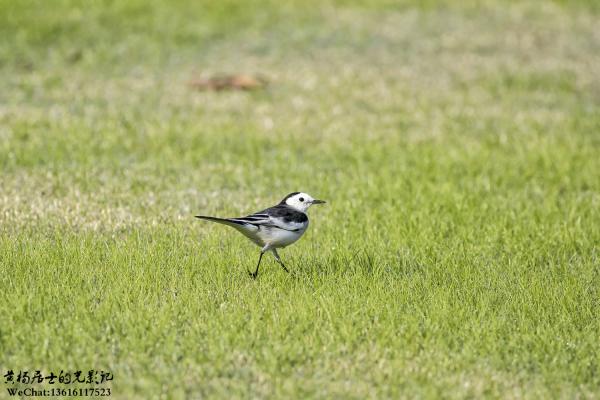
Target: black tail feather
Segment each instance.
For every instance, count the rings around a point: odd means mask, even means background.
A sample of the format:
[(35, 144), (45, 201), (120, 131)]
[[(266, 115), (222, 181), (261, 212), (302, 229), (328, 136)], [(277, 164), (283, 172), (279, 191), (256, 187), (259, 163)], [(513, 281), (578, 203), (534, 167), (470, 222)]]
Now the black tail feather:
[(236, 224), (237, 225), (245, 225), (246, 223), (239, 221), (231, 219), (227, 219), (215, 217), (207, 216), (197, 215), (194, 217), (201, 219), (228, 225)]

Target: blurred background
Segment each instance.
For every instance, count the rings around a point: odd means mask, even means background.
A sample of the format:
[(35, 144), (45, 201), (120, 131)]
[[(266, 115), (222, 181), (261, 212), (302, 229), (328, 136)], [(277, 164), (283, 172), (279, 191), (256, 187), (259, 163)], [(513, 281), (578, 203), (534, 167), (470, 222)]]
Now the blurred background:
[[(2, 206), (10, 223), (20, 224), (32, 215), (31, 203), (46, 219), (83, 218), (81, 208), (68, 216), (72, 196), (79, 196), (90, 224), (98, 223), (98, 211), (125, 224), (188, 215), (200, 209), (233, 213), (275, 201), (290, 191), (303, 190), (320, 197), (337, 197), (356, 207), (384, 198), (389, 205), (400, 198), (410, 203), (427, 184), (443, 191), (443, 185), (454, 178), (445, 174), (476, 174), (484, 168), (521, 179), (528, 172), (534, 175), (541, 164), (555, 162), (552, 152), (584, 153), (597, 150), (598, 106), (599, 39), (596, 1), (471, 2), (309, 1), (286, 2), (252, 1), (187, 2), (105, 1), (1, 1), (0, 64), (3, 76), (0, 93), (2, 187), (5, 194)], [(249, 90), (214, 90), (201, 85), (206, 79), (240, 75), (268, 84)], [(489, 176), (491, 187), (504, 183)], [(217, 199), (223, 210), (210, 210)], [(10, 213), (25, 212), (24, 220)]]

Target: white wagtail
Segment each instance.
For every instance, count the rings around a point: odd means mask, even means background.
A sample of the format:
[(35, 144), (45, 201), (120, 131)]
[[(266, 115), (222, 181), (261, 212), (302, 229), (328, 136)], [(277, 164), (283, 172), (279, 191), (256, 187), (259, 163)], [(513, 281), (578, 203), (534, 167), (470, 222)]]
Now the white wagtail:
[(276, 250), (285, 247), (297, 241), (304, 233), (309, 225), (309, 221), (306, 212), (311, 205), (325, 203), (325, 201), (314, 199), (307, 193), (295, 192), (288, 195), (277, 205), (247, 216), (238, 218), (221, 218), (199, 215), (195, 217), (227, 225), (236, 229), (247, 237), (261, 248), (259, 259), (255, 271), (249, 274), (256, 280), (263, 254), (268, 251), (272, 252), (275, 258), (285, 271), (289, 273)]

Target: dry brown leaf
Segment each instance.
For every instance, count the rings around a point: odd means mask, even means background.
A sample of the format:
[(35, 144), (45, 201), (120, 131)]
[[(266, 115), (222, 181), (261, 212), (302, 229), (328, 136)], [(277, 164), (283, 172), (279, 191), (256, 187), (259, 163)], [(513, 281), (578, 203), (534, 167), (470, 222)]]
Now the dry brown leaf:
[(267, 80), (262, 77), (240, 74), (235, 75), (225, 75), (215, 76), (208, 78), (200, 79), (189, 82), (189, 86), (197, 90), (208, 91), (239, 90), (248, 91), (262, 89), (267, 85)]

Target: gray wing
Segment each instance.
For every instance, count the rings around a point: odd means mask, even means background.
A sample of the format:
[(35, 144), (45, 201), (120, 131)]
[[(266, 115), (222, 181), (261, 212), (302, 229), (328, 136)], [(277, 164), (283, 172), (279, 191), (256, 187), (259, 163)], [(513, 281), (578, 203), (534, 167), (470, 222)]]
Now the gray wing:
[(249, 224), (258, 227), (271, 227), (294, 232), (301, 230), (305, 227), (308, 220), (305, 214), (291, 209), (276, 206), (244, 217), (236, 218), (231, 218), (230, 220), (240, 223)]

